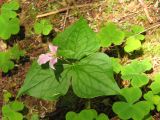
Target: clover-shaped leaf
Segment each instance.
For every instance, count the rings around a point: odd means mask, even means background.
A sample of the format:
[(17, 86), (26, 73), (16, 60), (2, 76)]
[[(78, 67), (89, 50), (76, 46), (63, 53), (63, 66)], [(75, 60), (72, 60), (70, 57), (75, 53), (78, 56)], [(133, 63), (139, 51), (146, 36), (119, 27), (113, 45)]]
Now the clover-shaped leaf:
[(154, 81), (150, 86), (150, 88), (151, 88), (153, 93), (156, 94), (160, 93), (160, 74), (157, 74), (156, 76), (155, 74)]
[(122, 44), (123, 41), (125, 36), (124, 32), (117, 27), (114, 23), (109, 22), (105, 27), (103, 27), (97, 35), (98, 38), (101, 42), (101, 46), (104, 47), (109, 47), (112, 43), (116, 45), (118, 45)]
[(18, 1), (14, 0), (10, 1), (12, 2), (4, 3), (1, 8), (1, 13), (2, 15), (7, 17), (10, 18), (15, 18), (17, 15), (16, 10), (20, 9), (19, 8), (19, 4)]
[(115, 73), (119, 73), (121, 70), (122, 69), (122, 65), (120, 63), (120, 59), (116, 58), (111, 57), (113, 58), (111, 58), (112, 62), (113, 70)]
[(0, 15), (0, 28), (4, 28), (2, 29), (0, 29), (0, 37), (5, 40), (9, 39), (11, 36), (12, 35), (14, 35), (18, 33), (20, 29), (20, 22), (18, 18), (14, 18), (10, 19), (4, 16)]
[(113, 111), (122, 119), (130, 119), (130, 118), (138, 120), (136, 119), (143, 119), (145, 115), (147, 115), (149, 113), (150, 107), (149, 108), (148, 103), (147, 101), (143, 101), (137, 102), (140, 98), (142, 94), (141, 90), (138, 88), (125, 88), (121, 90), (121, 94), (126, 100), (126, 102), (123, 101), (119, 102), (115, 102), (112, 107)]
[[(148, 102), (151, 110), (154, 110), (155, 107), (156, 106), (157, 111), (160, 111), (160, 96), (159, 95), (153, 94), (153, 92), (152, 91), (147, 92), (146, 94), (144, 94), (144, 99), (147, 100), (148, 103)], [(154, 105), (156, 105), (154, 106)]]
[(152, 67), (152, 66), (149, 60), (143, 60), (141, 61), (135, 60), (133, 61), (129, 64), (123, 67), (121, 72), (123, 80), (131, 80), (131, 85), (133, 86), (140, 87), (148, 83), (149, 79), (147, 75), (143, 72), (150, 70)]
[[(121, 89), (121, 95), (125, 98), (128, 103), (133, 103), (139, 100), (142, 95), (142, 93), (140, 89), (138, 88), (130, 87), (132, 88), (125, 88)], [(136, 93), (136, 94), (135, 95), (135, 93)]]
[(24, 107), (23, 103), (17, 101), (13, 101), (15, 102), (12, 102), (8, 104), (3, 106), (2, 108), (2, 112), (3, 118), (7, 119), (8, 120), (23, 120), (23, 115), (20, 113), (18, 112), (21, 111), (25, 108)]
[(72, 112), (68, 112), (66, 115), (66, 120), (109, 120), (108, 116), (102, 113), (98, 115), (96, 111), (93, 109), (86, 109), (84, 110), (83, 110), (79, 113)]
[(134, 51), (135, 50), (139, 50), (141, 47), (141, 41), (144, 40), (145, 36), (140, 33), (144, 31), (144, 28), (142, 26), (134, 25), (133, 27), (132, 25), (131, 32), (128, 33), (128, 35), (125, 35), (129, 37), (126, 39), (126, 41), (125, 45), (124, 50), (129, 53)]
[(0, 68), (3, 72), (7, 72), (12, 69), (14, 68), (14, 61), (13, 63), (12, 59), (17, 60), (21, 57), (19, 56), (23, 56), (24, 55), (24, 51), (20, 50), (18, 46), (16, 45), (14, 45), (13, 48), (12, 48), (5, 52), (0, 52)]
[(47, 35), (51, 32), (52, 28), (52, 26), (48, 20), (44, 19), (39, 22), (36, 22), (34, 26), (34, 30), (36, 34), (40, 34)]

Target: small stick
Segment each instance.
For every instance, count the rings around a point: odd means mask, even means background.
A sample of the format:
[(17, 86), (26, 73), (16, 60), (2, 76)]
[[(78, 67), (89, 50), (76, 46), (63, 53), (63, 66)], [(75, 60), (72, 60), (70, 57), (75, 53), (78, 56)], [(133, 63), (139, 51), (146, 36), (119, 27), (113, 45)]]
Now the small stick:
[[(56, 13), (64, 12), (68, 10), (73, 9), (76, 7), (74, 6), (70, 6), (70, 7), (59, 9), (61, 10), (52, 11), (47, 13), (41, 14), (36, 16), (36, 18), (40, 18), (45, 17), (51, 15), (58, 14)], [(95, 4), (85, 4), (76, 6), (78, 8), (86, 7), (94, 5)], [(95, 5), (97, 5), (96, 3)]]
[(153, 19), (150, 17), (147, 7), (144, 2), (143, 0), (138, 0), (143, 8), (149, 22), (152, 23), (153, 23)]

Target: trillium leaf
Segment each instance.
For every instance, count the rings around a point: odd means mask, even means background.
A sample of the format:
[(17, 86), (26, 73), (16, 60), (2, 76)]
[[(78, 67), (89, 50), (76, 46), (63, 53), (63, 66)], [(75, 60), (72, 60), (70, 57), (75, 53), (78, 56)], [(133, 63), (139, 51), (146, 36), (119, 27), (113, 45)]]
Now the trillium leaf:
[(72, 78), (72, 85), (74, 93), (78, 96), (82, 98), (93, 98), (98, 96), (109, 95), (114, 95), (119, 94), (120, 90), (118, 86), (113, 77), (113, 71), (112, 64), (110, 58), (103, 53), (95, 53), (83, 59), (79, 62), (74, 64), (75, 65), (71, 65), (70, 69)]
[(101, 46), (104, 47), (109, 47), (112, 43), (116, 45), (118, 45), (122, 44), (123, 41), (125, 36), (124, 32), (117, 27), (114, 23), (109, 22), (105, 27), (103, 27), (97, 35), (98, 38), (101, 42)]
[(96, 36), (95, 34), (88, 25), (86, 21), (86, 20), (82, 19), (79, 20), (75, 23), (69, 27), (63, 32), (59, 34), (58, 35), (53, 41), (53, 44), (58, 46), (59, 47), (58, 52), (59, 55), (65, 57), (65, 58), (74, 59), (80, 59), (85, 56), (95, 52), (100, 48), (99, 42), (96, 38)]
[(139, 87), (140, 87), (148, 83), (149, 79), (148, 77), (144, 72), (149, 70), (153, 67), (152, 66), (149, 60), (145, 60), (141, 61), (133, 60), (135, 61), (131, 61), (133, 62), (129, 64), (125, 66), (124, 66), (121, 72), (123, 80), (131, 80), (131, 82), (132, 86)]
[(51, 32), (52, 28), (52, 26), (48, 20), (44, 19), (39, 22), (36, 22), (34, 26), (34, 30), (36, 34), (40, 34), (47, 35)]
[[(52, 69), (46, 68), (45, 69), (41, 67), (41, 66), (36, 63), (38, 62), (34, 62), (31, 67), (28, 73), (27, 74), (25, 81), (18, 94), (18, 97), (22, 95), (23, 94), (28, 94), (28, 95), (43, 99), (48, 100), (52, 100), (56, 99), (60, 96), (66, 94), (66, 93), (68, 89), (69, 84), (67, 84), (65, 80), (61, 83), (57, 80), (55, 75)], [(63, 88), (63, 89), (61, 88), (62, 86)]]
[(11, 36), (12, 35), (14, 35), (18, 33), (20, 29), (20, 23), (18, 18), (14, 18), (10, 19), (1, 15), (0, 18), (0, 28), (4, 28), (0, 30), (0, 37), (5, 40), (9, 39)]

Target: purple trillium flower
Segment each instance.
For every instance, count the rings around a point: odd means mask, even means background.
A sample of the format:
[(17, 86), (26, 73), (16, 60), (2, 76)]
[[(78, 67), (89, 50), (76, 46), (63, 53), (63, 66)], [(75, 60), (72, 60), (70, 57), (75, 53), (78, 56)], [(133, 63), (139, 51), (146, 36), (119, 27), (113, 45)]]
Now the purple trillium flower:
[(53, 44), (49, 44), (49, 50), (51, 51), (45, 54), (41, 54), (38, 59), (38, 61), (37, 61), (39, 65), (46, 64), (48, 62), (49, 62), (49, 66), (53, 69), (55, 69), (54, 65), (57, 63), (57, 59), (56, 54), (58, 47), (56, 46), (51, 45)]

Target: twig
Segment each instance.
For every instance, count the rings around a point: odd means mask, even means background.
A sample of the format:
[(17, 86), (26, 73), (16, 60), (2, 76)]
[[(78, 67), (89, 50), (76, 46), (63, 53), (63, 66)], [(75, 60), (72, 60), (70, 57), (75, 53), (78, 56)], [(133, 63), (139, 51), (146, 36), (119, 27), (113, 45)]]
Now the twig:
[(159, 23), (155, 25), (153, 25), (150, 27), (141, 32), (138, 33), (134, 35), (133, 36), (146, 32), (149, 30), (153, 29), (154, 28), (160, 27), (160, 23)]
[[(45, 17), (51, 15), (53, 15), (59, 13), (64, 12), (68, 10), (76, 8), (75, 7), (75, 6), (68, 6), (70, 7), (59, 9), (61, 10), (52, 11), (47, 13), (41, 14), (36, 16), (36, 18), (40, 18)], [(88, 4), (78, 5), (76, 6), (78, 8), (87, 7), (95, 5), (97, 5), (97, 3), (95, 4)]]
[(153, 19), (150, 17), (147, 7), (144, 2), (143, 0), (138, 0), (143, 8), (149, 22), (152, 23), (153, 23)]
[[(66, 16), (65, 14), (63, 25), (63, 31), (65, 29), (66, 23), (67, 18), (69, 13), (69, 9), (67, 9)], [(69, 7), (69, 6), (68, 5), (68, 7)]]

